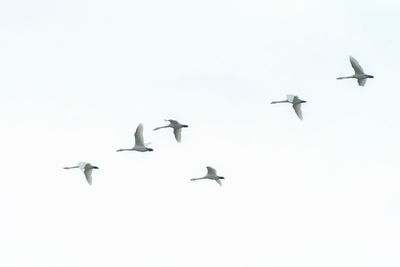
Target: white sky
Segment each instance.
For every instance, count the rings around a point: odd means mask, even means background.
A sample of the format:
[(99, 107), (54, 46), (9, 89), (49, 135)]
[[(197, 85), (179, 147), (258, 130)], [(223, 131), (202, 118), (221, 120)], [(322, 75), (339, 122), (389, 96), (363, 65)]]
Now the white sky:
[[(400, 94), (397, 84), (400, 38), (399, 1), (298, 0), (264, 1), (179, 0), (163, 1), (77, 1), (36, 1), (2, 0), (0, 4), (0, 58), (1, 174), (0, 185), (0, 266), (19, 266), (42, 267), (52, 266), (231, 267), (241, 266), (312, 267), (396, 267), (400, 265), (400, 235), (399, 122), (398, 101)], [(144, 124), (145, 142), (152, 141), (153, 153), (116, 153), (115, 149), (133, 146), (134, 129), (140, 122)], [(353, 74), (348, 55), (356, 57), (367, 73), (375, 76), (362, 88), (353, 80), (336, 81), (336, 77)], [(307, 102), (303, 107), (304, 120), (300, 122), (289, 105), (269, 105), (270, 101), (284, 99), (286, 94), (297, 94)], [(190, 125), (183, 132), (182, 144), (176, 143), (170, 130), (150, 131), (171, 118)], [(65, 171), (61, 168), (85, 160), (99, 167), (93, 174), (93, 187), (88, 186), (80, 170)], [(214, 167), (225, 178), (222, 189), (213, 181), (190, 182), (189, 178), (204, 176), (207, 164)]]

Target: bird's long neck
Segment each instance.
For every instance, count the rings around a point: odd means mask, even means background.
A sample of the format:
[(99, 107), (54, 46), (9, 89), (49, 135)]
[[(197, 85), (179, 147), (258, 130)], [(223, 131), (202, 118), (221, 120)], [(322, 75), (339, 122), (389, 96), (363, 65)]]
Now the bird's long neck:
[(201, 177), (199, 178), (191, 178), (190, 180), (192, 181), (204, 179), (207, 179), (207, 177)]
[(68, 169), (79, 168), (79, 166), (75, 166), (71, 167), (64, 167), (64, 169)]
[(163, 126), (155, 128), (153, 131), (164, 128), (167, 128), (171, 125), (165, 125), (167, 126)]
[(287, 103), (290, 101), (286, 100), (281, 100), (283, 101), (272, 101), (271, 104), (282, 103)]
[(344, 79), (354, 78), (354, 75), (350, 76), (340, 77), (336, 78), (339, 80)]
[(130, 151), (133, 149), (118, 149), (117, 152), (126, 151)]

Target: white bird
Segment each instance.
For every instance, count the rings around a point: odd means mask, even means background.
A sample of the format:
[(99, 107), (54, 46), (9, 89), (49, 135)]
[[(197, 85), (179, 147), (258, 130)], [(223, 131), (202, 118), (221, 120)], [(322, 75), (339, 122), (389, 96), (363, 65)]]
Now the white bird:
[(207, 174), (203, 177), (199, 178), (195, 178), (189, 179), (192, 181), (204, 179), (209, 179), (214, 180), (221, 186), (222, 186), (221, 179), (225, 179), (225, 178), (221, 176), (217, 176), (216, 170), (214, 168), (207, 166)]
[(117, 150), (117, 152), (124, 151), (137, 151), (141, 152), (152, 151), (154, 150), (151, 148), (146, 147), (146, 146), (143, 139), (143, 125), (141, 124), (139, 124), (135, 132), (135, 145), (133, 148), (127, 149), (121, 149)]
[(301, 109), (301, 105), (302, 103), (306, 103), (306, 101), (299, 99), (298, 96), (292, 95), (287, 95), (287, 100), (279, 101), (272, 101), (271, 104), (282, 103), (291, 103), (293, 108), (295, 111), (300, 120), (304, 119), (303, 118), (302, 112)]
[(169, 119), (171, 120), (164, 120), (170, 122), (170, 124), (165, 126), (155, 128), (153, 131), (164, 128), (169, 128), (167, 127), (173, 128), (173, 133), (174, 131), (175, 138), (177, 142), (181, 142), (181, 132), (182, 128), (186, 128), (190, 126), (186, 125), (184, 125), (179, 123), (178, 121)]
[(78, 168), (84, 171), (85, 176), (87, 181), (89, 185), (92, 185), (92, 170), (95, 169), (99, 169), (98, 167), (94, 166), (93, 166), (89, 163), (83, 162), (79, 162), (77, 166), (69, 167), (64, 167), (64, 169), (69, 169)]
[(356, 59), (351, 56), (349, 57), (353, 70), (354, 68), (355, 73), (354, 75), (345, 77), (338, 77), (337, 79), (339, 80), (344, 79), (353, 78), (357, 79), (359, 86), (364, 86), (366, 82), (367, 78), (374, 78), (374, 76), (365, 74), (362, 68)]

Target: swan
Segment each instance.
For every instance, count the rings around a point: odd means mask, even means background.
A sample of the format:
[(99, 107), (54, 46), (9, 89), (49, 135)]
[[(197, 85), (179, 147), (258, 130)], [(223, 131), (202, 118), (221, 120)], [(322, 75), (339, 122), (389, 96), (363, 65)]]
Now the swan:
[(118, 149), (117, 152), (126, 151), (137, 151), (141, 152), (152, 151), (154, 150), (151, 148), (146, 147), (146, 144), (144, 143), (143, 136), (143, 125), (141, 124), (139, 124), (135, 132), (135, 145), (133, 148), (127, 149)]
[(359, 86), (364, 86), (366, 82), (367, 78), (374, 78), (374, 76), (365, 74), (362, 68), (357, 60), (351, 56), (349, 57), (353, 70), (354, 68), (355, 73), (354, 75), (345, 77), (338, 77), (337, 79), (339, 80), (344, 79), (353, 78), (357, 79)]
[(94, 166), (93, 166), (89, 163), (83, 162), (79, 162), (77, 166), (69, 167), (64, 167), (64, 169), (69, 169), (78, 168), (84, 171), (85, 176), (87, 181), (89, 185), (92, 185), (92, 170), (95, 169), (99, 169), (98, 167)]
[(178, 121), (169, 119), (171, 120), (164, 120), (170, 122), (169, 125), (158, 127), (153, 130), (154, 131), (164, 128), (169, 128), (167, 127), (173, 128), (173, 133), (174, 131), (175, 138), (177, 142), (181, 142), (181, 132), (182, 128), (186, 128), (190, 126), (186, 125), (184, 125), (179, 123)]
[(302, 120), (303, 118), (302, 112), (301, 109), (301, 105), (302, 103), (306, 103), (306, 101), (299, 99), (298, 96), (292, 95), (287, 95), (287, 100), (279, 101), (272, 101), (271, 104), (282, 103), (291, 103), (299, 119)]
[(225, 178), (221, 176), (217, 176), (216, 170), (214, 168), (207, 166), (207, 173), (204, 177), (198, 178), (193, 178), (189, 180), (193, 181), (197, 180), (206, 179), (214, 180), (221, 186), (222, 186), (221, 179), (225, 179)]

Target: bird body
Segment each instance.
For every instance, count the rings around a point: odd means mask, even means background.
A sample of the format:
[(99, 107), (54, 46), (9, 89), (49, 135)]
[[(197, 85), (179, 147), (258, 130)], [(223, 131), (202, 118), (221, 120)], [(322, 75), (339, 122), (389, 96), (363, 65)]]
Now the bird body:
[(168, 120), (164, 120), (170, 122), (169, 125), (158, 127), (153, 130), (153, 131), (158, 130), (164, 128), (173, 128), (174, 135), (177, 142), (181, 142), (181, 129), (189, 127), (188, 125), (181, 124), (177, 121), (175, 120), (171, 120), (172, 119)]
[(193, 178), (189, 180), (193, 181), (205, 179), (215, 180), (220, 186), (222, 186), (221, 179), (225, 179), (224, 177), (220, 176), (218, 176), (215, 169), (211, 167), (207, 166), (207, 174), (203, 177), (197, 178)]
[(92, 173), (93, 169), (98, 169), (98, 167), (94, 166), (89, 163), (83, 162), (79, 162), (77, 166), (69, 167), (64, 167), (64, 169), (70, 169), (77, 168), (81, 169), (84, 173), (86, 179), (89, 185), (92, 185)]
[(306, 103), (306, 101), (302, 100), (295, 95), (287, 95), (287, 99), (286, 100), (278, 101), (272, 101), (271, 104), (284, 103), (291, 103), (293, 108), (295, 111), (299, 119), (302, 120), (303, 118), (302, 112), (301, 109), (301, 105), (302, 103)]
[(349, 57), (351, 65), (355, 72), (356, 73), (350, 76), (340, 77), (337, 78), (338, 80), (345, 79), (353, 78), (357, 79), (359, 86), (364, 86), (366, 83), (367, 78), (374, 78), (374, 76), (366, 74), (364, 72), (361, 66), (357, 60), (351, 56)]
[(117, 150), (117, 152), (126, 151), (137, 151), (142, 152), (153, 151), (153, 149), (151, 148), (149, 148), (145, 145), (143, 137), (143, 125), (141, 124), (139, 124), (135, 132), (135, 144), (133, 148), (127, 149), (121, 149)]

